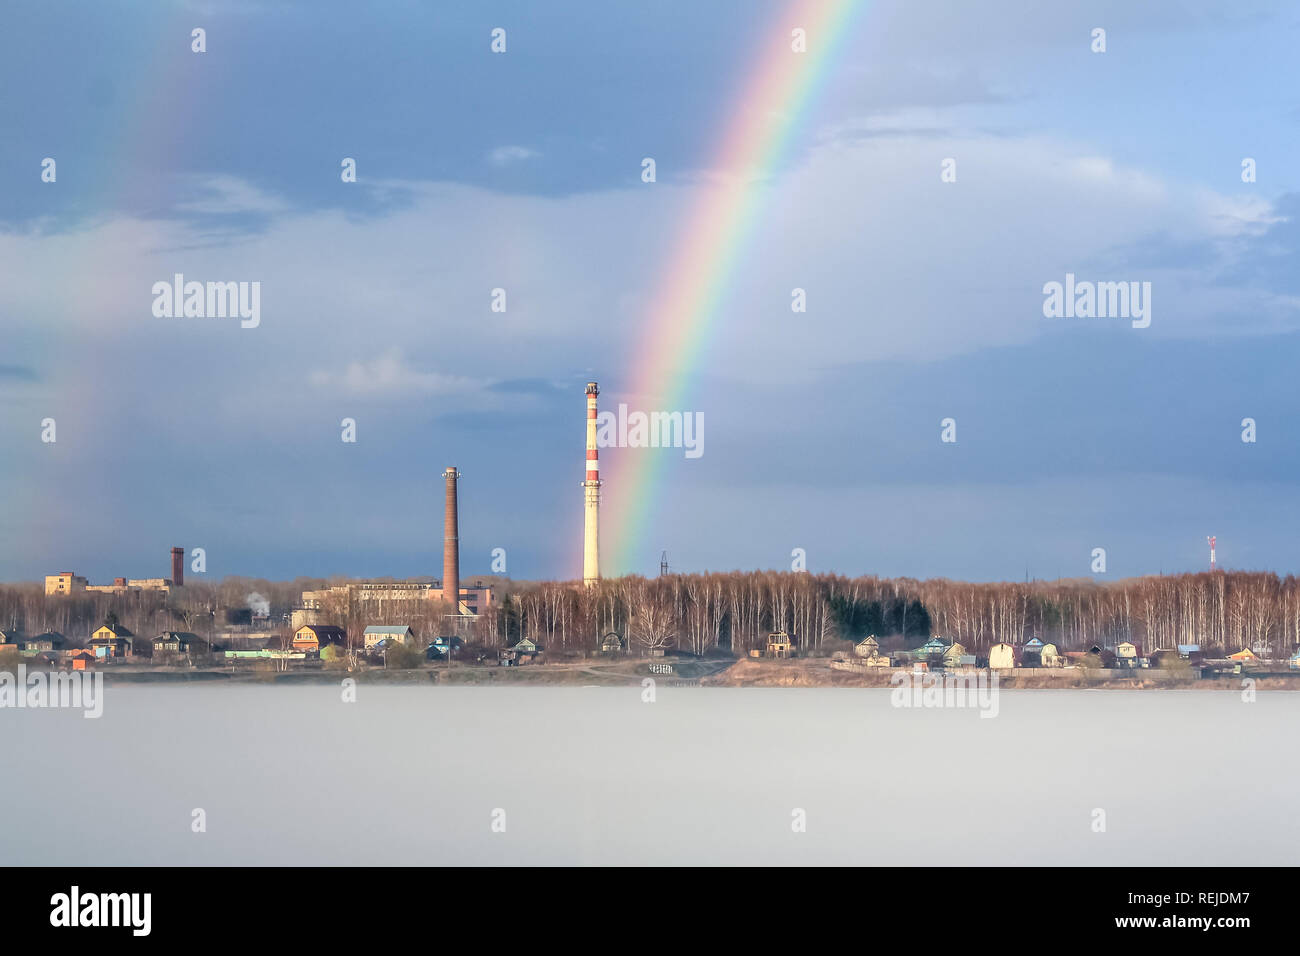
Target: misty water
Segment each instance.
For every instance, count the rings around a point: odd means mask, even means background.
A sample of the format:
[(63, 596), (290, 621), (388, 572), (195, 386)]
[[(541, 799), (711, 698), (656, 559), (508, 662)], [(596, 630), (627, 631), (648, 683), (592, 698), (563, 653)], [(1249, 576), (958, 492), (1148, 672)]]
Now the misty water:
[[(29, 865), (817, 863), (854, 864), (1291, 864), (1300, 859), (1300, 827), (1290, 809), (1300, 801), (1300, 781), (1290, 737), (1300, 717), (1300, 693), (1261, 691), (1253, 704), (1232, 691), (1002, 691), (996, 719), (981, 719), (977, 710), (897, 709), (880, 689), (659, 688), (655, 703), (642, 703), (640, 688), (465, 688), (359, 685), (356, 703), (343, 703), (338, 686), (107, 686), (103, 717), (93, 721), (72, 710), (0, 710), (8, 753), (0, 863)], [(795, 808), (806, 811), (806, 833), (791, 830)], [(206, 833), (190, 828), (194, 809), (205, 811)], [(1106, 832), (1093, 832), (1095, 809), (1105, 810)], [(505, 833), (491, 831), (497, 809), (505, 811)]]

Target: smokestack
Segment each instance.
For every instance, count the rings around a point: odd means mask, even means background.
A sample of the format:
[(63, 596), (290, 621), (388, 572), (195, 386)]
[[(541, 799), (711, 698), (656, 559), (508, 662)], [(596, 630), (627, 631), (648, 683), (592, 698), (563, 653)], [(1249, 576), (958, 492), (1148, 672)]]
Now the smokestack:
[(171, 577), (172, 585), (176, 587), (183, 587), (184, 548), (174, 546), (171, 550), (171, 567), (172, 565)]
[(593, 586), (600, 578), (598, 549), (599, 537), (599, 506), (601, 486), (597, 446), (597, 397), (600, 391), (596, 382), (589, 382), (586, 386), (587, 410), (585, 479), (583, 483), (584, 493), (584, 555), (583, 578), (584, 586)]
[(450, 466), (442, 474), (446, 481), (444, 532), (443, 589), (443, 598), (453, 604), (453, 613), (459, 614), (459, 566), (457, 482), (460, 475), (455, 466)]

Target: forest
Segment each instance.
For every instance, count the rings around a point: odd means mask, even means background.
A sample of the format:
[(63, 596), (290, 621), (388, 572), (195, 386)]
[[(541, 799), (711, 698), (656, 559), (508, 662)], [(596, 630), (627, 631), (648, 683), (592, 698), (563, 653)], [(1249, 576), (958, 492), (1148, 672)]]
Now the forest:
[[(764, 645), (769, 631), (786, 630), (801, 654), (828, 653), (866, 635), (875, 635), (887, 649), (917, 646), (933, 635), (961, 642), (974, 654), (1000, 641), (1015, 643), (1035, 637), (1069, 651), (1131, 640), (1145, 652), (1189, 643), (1229, 653), (1247, 646), (1266, 656), (1284, 656), (1300, 643), (1300, 579), (1268, 572), (1221, 571), (1153, 576), (1105, 582), (1088, 579), (990, 583), (779, 572), (740, 572), (609, 578), (589, 589), (573, 582), (522, 582), (494, 577), (495, 605), (471, 624), (472, 638), (486, 647), (501, 647), (527, 637), (553, 652), (592, 652), (606, 634), (618, 634), (635, 653), (673, 649), (694, 654), (721, 652), (743, 655)], [(196, 582), (171, 595), (148, 591), (114, 595), (46, 596), (39, 584), (0, 585), (0, 628), (17, 627), (29, 634), (53, 629), (80, 645), (110, 612), (139, 636), (151, 637), (164, 630), (185, 630), (212, 637), (226, 630), (225, 610), (260, 605), (271, 613), (263, 628), (287, 635), (289, 614), (304, 590), (344, 583), (344, 579), (279, 582), (230, 577), (216, 583)], [(426, 640), (448, 631), (448, 606), (423, 600), (378, 604), (340, 595), (326, 603), (322, 622), (343, 625), (354, 642), (368, 624), (409, 624)]]

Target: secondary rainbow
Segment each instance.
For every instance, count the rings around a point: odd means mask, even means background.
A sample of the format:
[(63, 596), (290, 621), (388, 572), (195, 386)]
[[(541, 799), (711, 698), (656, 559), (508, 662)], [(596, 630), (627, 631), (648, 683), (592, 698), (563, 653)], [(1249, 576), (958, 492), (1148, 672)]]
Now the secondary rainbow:
[[(701, 188), (701, 195), (676, 243), (654, 298), (628, 394), (633, 401), (654, 403), (643, 407), (667, 410), (684, 409), (700, 362), (713, 333), (736, 266), (742, 260), (748, 238), (760, 222), (765, 191), (761, 186), (800, 140), (798, 135), (849, 31), (849, 25), (866, 0), (795, 0), (779, 21), (729, 113), (735, 113), (707, 167), (719, 180)], [(647, 544), (646, 530), (657, 504), (659, 480), (667, 453), (661, 450), (624, 450), (611, 473), (615, 574), (635, 569), (644, 553), (659, 552)], [(803, 29), (807, 52), (797, 52), (795, 31)]]

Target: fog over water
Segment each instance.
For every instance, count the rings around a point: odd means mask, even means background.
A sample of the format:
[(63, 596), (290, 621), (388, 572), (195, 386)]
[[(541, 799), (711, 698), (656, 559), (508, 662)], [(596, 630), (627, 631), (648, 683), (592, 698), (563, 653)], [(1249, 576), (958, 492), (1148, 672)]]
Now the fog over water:
[[(7, 751), (0, 863), (95, 865), (208, 864), (618, 864), (622, 863), (1049, 864), (1291, 864), (1300, 859), (1300, 826), (1290, 809), (1300, 802), (1300, 773), (1292, 756), (1291, 733), (1300, 718), (1300, 693), (1261, 691), (1253, 704), (1228, 691), (1001, 691), (999, 716), (982, 720), (977, 710), (899, 709), (884, 689), (659, 688), (655, 703), (642, 703), (640, 688), (465, 688), (358, 685), (356, 703), (342, 703), (339, 686), (110, 686), (101, 720), (70, 710), (0, 710)], [(791, 832), (793, 809), (807, 811), (807, 832)], [(206, 833), (190, 831), (195, 807), (206, 811)], [(1106, 833), (1092, 832), (1093, 808), (1106, 811)], [(506, 833), (490, 829), (495, 808), (506, 810)]]

